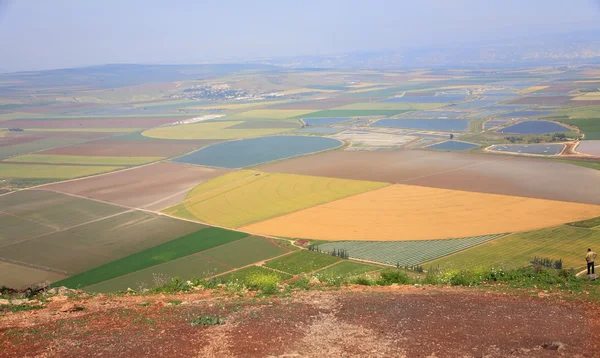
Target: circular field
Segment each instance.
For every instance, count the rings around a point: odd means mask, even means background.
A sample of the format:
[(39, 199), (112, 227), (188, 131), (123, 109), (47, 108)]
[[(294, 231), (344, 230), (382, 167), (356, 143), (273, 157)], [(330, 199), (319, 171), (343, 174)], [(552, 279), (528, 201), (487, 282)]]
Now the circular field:
[(144, 131), (142, 135), (147, 137), (161, 139), (178, 139), (182, 140), (203, 139), (238, 139), (264, 136), (276, 134), (292, 130), (301, 126), (299, 124), (289, 123), (281, 123), (274, 121), (220, 121), (216, 122), (207, 122), (169, 126), (155, 128)]

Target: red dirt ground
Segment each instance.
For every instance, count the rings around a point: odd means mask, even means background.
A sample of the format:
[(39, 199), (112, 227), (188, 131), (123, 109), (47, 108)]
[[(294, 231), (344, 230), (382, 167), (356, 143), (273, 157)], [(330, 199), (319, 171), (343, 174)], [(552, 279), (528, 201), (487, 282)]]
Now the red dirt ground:
[[(59, 312), (68, 300), (57, 296), (42, 310), (6, 314), (0, 318), (0, 357), (297, 357), (472, 357), (532, 357), (597, 357), (600, 342), (595, 335), (599, 326), (598, 306), (475, 292), (462, 289), (400, 287), (367, 289), (345, 289), (341, 291), (296, 293), (287, 298), (262, 299), (213, 297), (207, 292), (182, 295), (167, 295), (119, 297), (101, 296), (73, 301), (85, 310), (73, 312)], [(223, 317), (225, 324), (210, 326), (192, 326), (190, 321), (202, 315)]]
[(217, 140), (175, 141), (177, 140), (132, 140), (104, 139), (91, 142), (83, 143), (65, 147), (57, 148), (38, 153), (39, 154), (70, 155), (97, 156), (128, 156), (169, 157), (180, 155), (198, 148), (218, 142)]
[(263, 171), (310, 175), (361, 180), (368, 180), (488, 193), (520, 196), (600, 205), (600, 191), (598, 171), (569, 164), (540, 159), (509, 156), (494, 156), (479, 154), (436, 152), (413, 150), (404, 150), (389, 152), (330, 152), (301, 157), (259, 167)]
[(46, 185), (40, 188), (61, 192), (73, 194), (85, 197), (133, 207), (157, 210), (182, 201), (189, 190), (202, 182), (228, 172), (224, 169), (217, 169), (170, 162), (160, 162), (152, 164), (108, 174), (53, 184)]
[(132, 118), (110, 119), (101, 119), (63, 120), (13, 120), (1, 122), (8, 127), (31, 128), (147, 128), (175, 122), (182, 119), (169, 117), (163, 118), (147, 118)]
[(110, 134), (99, 132), (11, 132), (4, 137), (0, 137), (0, 147), (27, 143), (48, 138), (71, 138), (92, 139), (110, 136)]

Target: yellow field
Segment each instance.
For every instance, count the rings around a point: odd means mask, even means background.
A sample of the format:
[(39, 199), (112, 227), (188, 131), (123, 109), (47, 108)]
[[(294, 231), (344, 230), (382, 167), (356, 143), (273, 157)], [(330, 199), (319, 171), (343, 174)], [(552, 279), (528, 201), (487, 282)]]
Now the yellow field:
[(97, 174), (104, 172), (112, 171), (124, 168), (119, 166), (78, 166), (56, 165), (20, 164), (16, 164), (0, 163), (0, 178), (42, 178), (63, 179), (67, 179)]
[(277, 236), (331, 240), (357, 240), (390, 241), (445, 239), (530, 230), (547, 227), (569, 222), (600, 216), (600, 206), (509, 196), (404, 185), (393, 185), (381, 189), (339, 200), (262, 222), (242, 227), (244, 231)]
[(518, 91), (521, 94), (526, 94), (535, 92), (549, 87), (550, 86), (537, 85), (539, 86), (532, 86), (522, 89)]
[(192, 190), (183, 203), (162, 211), (169, 214), (186, 218), (195, 218), (206, 223), (233, 228), (280, 215), (289, 213), (316, 205), (328, 202), (388, 185), (384, 183), (317, 177), (287, 174), (266, 173), (250, 170), (243, 170), (230, 173), (201, 184)]
[(356, 103), (339, 107), (333, 108), (336, 110), (425, 110), (438, 108), (443, 107), (449, 105), (449, 103), (418, 103), (410, 102), (412, 103), (392, 102), (376, 102), (370, 103), (367, 102), (363, 103)]
[(228, 122), (222, 121), (220, 122), (212, 122), (188, 124), (162, 127), (151, 129), (143, 132), (141, 135), (152, 138), (175, 139), (234, 139), (256, 137), (270, 135), (292, 130), (294, 128), (262, 128), (234, 129), (228, 128), (245, 121), (232, 121)]
[(252, 118), (275, 119), (283, 119), (290, 118), (303, 115), (309, 113), (316, 111), (314, 110), (287, 110), (266, 109), (262, 110), (252, 110), (236, 114), (236, 117), (241, 118)]
[(134, 165), (146, 163), (164, 159), (163, 157), (124, 157), (102, 156), (87, 156), (65, 155), (53, 155), (29, 154), (10, 158), (5, 160), (5, 162), (17, 162), (38, 163), (61, 164), (79, 164), (102, 165)]
[(579, 100), (600, 100), (600, 92), (588, 92), (590, 93), (586, 93), (573, 98), (571, 99), (576, 101)]
[(362, 83), (346, 86), (349, 88), (358, 88), (371, 87), (381, 85), (380, 83), (374, 83), (362, 82)]

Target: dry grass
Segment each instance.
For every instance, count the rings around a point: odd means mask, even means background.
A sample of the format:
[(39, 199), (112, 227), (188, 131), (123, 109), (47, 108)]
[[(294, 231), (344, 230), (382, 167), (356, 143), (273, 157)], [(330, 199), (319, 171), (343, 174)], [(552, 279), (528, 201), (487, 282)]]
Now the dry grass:
[(297, 237), (328, 240), (360, 240), (383, 241), (421, 240), (443, 239), (509, 232), (532, 230), (594, 217), (600, 215), (600, 206), (519, 197), (404, 185), (393, 185), (388, 187), (357, 195), (261, 222), (241, 227), (243, 231), (287, 237)]

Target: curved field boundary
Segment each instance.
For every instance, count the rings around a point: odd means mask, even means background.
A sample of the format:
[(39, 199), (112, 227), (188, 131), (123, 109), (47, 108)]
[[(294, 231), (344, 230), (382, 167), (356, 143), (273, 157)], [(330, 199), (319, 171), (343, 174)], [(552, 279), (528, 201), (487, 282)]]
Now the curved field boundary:
[(173, 158), (172, 161), (182, 163), (199, 165), (216, 168), (236, 169), (274, 162), (290, 158), (323, 152), (335, 149), (344, 145), (343, 141), (331, 138), (304, 136), (293, 136), (271, 136), (256, 138), (234, 140), (210, 145), (180, 157)]
[(241, 230), (259, 234), (333, 241), (397, 241), (434, 240), (534, 230), (586, 219), (600, 215), (600, 206), (520, 197), (396, 184), (330, 202), (274, 218), (241, 227)]
[(233, 228), (285, 214), (389, 185), (385, 183), (348, 180), (288, 174), (270, 174), (249, 170), (241, 170), (224, 175), (199, 185), (189, 193), (185, 201), (173, 207), (164, 210), (165, 213), (179, 217), (197, 219), (202, 222)]
[(456, 239), (436, 240), (411, 241), (389, 242), (355, 241), (343, 241), (318, 245), (320, 250), (330, 252), (334, 250), (345, 249), (352, 259), (353, 258), (391, 265), (410, 266), (417, 265), (493, 240), (503, 236), (506, 234), (495, 234)]

